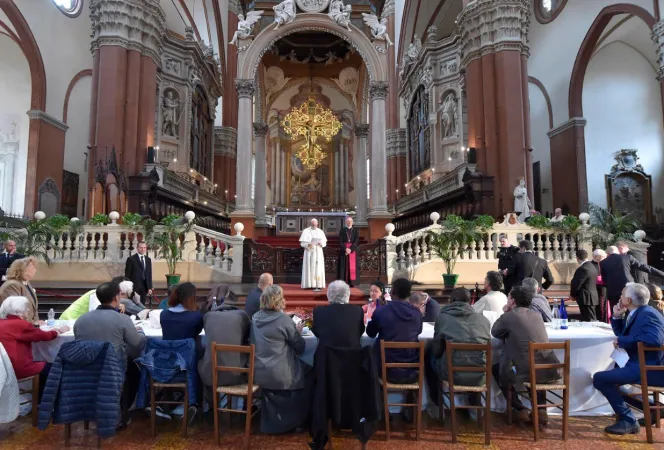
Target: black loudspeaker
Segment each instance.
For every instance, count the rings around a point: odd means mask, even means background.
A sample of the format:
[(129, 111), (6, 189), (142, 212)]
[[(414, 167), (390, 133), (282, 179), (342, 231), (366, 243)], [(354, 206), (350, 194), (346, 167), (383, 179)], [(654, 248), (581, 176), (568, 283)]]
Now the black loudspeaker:
[(147, 150), (147, 163), (152, 164), (154, 164), (156, 161), (156, 152), (154, 147), (150, 146)]
[(476, 164), (477, 162), (477, 155), (476, 148), (472, 147), (471, 146), (468, 150), (468, 163), (471, 164)]

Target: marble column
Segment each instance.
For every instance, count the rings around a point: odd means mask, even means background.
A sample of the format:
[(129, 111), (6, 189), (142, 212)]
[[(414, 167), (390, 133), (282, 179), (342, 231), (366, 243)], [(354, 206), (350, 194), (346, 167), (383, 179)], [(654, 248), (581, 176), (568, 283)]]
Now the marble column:
[(371, 186), (371, 209), (369, 217), (383, 218), (390, 217), (387, 207), (387, 172), (386, 149), (386, 98), (389, 90), (389, 86), (387, 82), (372, 82), (369, 91), (370, 96), (372, 113), (371, 118)]
[(355, 131), (356, 143), (355, 148), (357, 149), (356, 156), (356, 176), (355, 180), (356, 202), (357, 207), (355, 224), (359, 225), (367, 225), (367, 173), (366, 169), (367, 153), (367, 142), (369, 131), (369, 124), (356, 124)]
[(250, 181), (252, 177), (251, 169), (252, 153), (252, 122), (253, 97), (255, 89), (254, 80), (242, 79), (236, 79), (235, 83), (238, 96), (238, 119), (237, 156), (236, 209), (232, 216), (255, 218), (252, 206), (251, 193), (251, 185)]
[(255, 182), (254, 209), (256, 217), (256, 225), (266, 225), (266, 176), (266, 153), (265, 148), (267, 135), (270, 128), (264, 123), (254, 123), (253, 125), (255, 140)]

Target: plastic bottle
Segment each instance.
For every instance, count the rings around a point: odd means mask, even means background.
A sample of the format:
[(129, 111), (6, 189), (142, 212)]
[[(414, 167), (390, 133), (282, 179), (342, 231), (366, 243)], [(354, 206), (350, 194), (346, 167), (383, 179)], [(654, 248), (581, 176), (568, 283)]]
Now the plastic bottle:
[(53, 308), (51, 308), (48, 313), (47, 318), (47, 326), (51, 327), (55, 326), (55, 313)]
[(568, 329), (568, 316), (565, 305), (564, 300), (565, 299), (561, 299), (560, 312), (561, 325), (560, 328), (564, 330), (564, 329)]
[(552, 319), (553, 329), (559, 329), (560, 327), (560, 311), (558, 301), (557, 299), (554, 299), (554, 304), (552, 308), (552, 313), (553, 317)]

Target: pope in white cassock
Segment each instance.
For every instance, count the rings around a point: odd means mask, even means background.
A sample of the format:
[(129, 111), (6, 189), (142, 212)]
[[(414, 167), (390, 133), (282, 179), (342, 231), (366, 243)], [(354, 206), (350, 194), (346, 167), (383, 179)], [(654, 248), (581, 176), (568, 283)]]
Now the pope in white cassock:
[(311, 227), (306, 228), (302, 233), (300, 239), (300, 245), (304, 248), (303, 265), (301, 286), (304, 290), (312, 288), (319, 290), (325, 287), (325, 271), (323, 249), (326, 246), (327, 240), (323, 231), (318, 228), (318, 221), (315, 219), (311, 219)]

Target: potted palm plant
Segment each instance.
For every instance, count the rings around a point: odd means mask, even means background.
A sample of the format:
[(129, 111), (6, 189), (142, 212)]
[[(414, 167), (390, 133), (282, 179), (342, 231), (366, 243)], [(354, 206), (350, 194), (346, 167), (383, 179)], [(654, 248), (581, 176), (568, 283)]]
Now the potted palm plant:
[(190, 230), (194, 222), (188, 222), (185, 218), (175, 215), (169, 215), (160, 220), (160, 224), (164, 228), (151, 239), (158, 251), (159, 257), (164, 259), (167, 263), (168, 271), (166, 275), (167, 285), (179, 284), (181, 275), (177, 273), (177, 268), (178, 262), (183, 260), (182, 255), (182, 248), (186, 242), (180, 242), (180, 235), (184, 233), (186, 235)]
[(619, 214), (613, 214), (610, 210), (591, 203), (589, 206), (589, 211), (591, 218), (591, 225), (588, 238), (597, 248), (606, 248), (621, 240), (630, 241), (634, 241), (634, 232), (639, 228), (639, 222), (630, 214), (623, 215)]
[(443, 276), (444, 284), (445, 288), (452, 288), (456, 285), (459, 275), (454, 273), (454, 270), (459, 254), (467, 250), (479, 240), (483, 240), (486, 234), (494, 224), (494, 220), (491, 216), (483, 215), (471, 220), (467, 220), (455, 215), (449, 215), (444, 220), (440, 229), (436, 230), (430, 230), (428, 234), (429, 244), (433, 254), (443, 260), (446, 272)]

